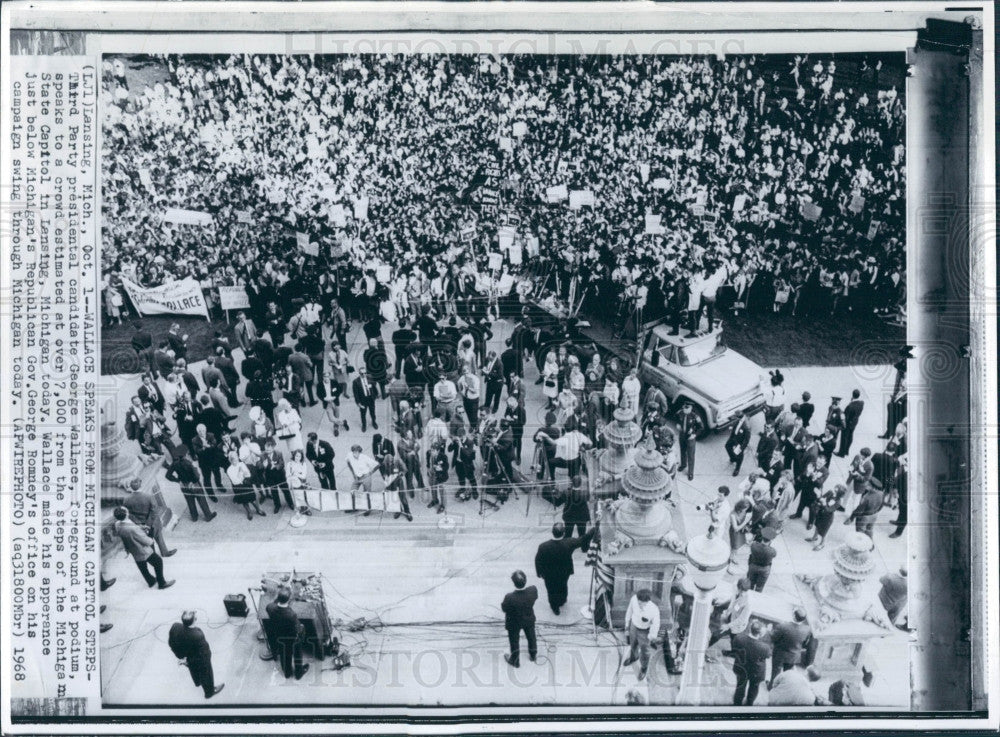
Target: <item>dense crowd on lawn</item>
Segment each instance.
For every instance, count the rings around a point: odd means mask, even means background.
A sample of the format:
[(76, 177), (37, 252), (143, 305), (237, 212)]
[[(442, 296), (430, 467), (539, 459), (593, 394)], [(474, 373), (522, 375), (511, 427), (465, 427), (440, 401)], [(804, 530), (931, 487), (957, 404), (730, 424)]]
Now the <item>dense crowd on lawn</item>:
[[(546, 286), (593, 301), (613, 296), (625, 307), (688, 314), (712, 306), (808, 312), (896, 312), (904, 294), (904, 106), (900, 62), (880, 58), (605, 56), (235, 56), (147, 59), (166, 79), (144, 88), (129, 79), (122, 59), (106, 62), (103, 164), (105, 301), (109, 317), (121, 319), (120, 277), (148, 286), (187, 276), (212, 284), (246, 284), (259, 320), (270, 298), (287, 312), (292, 295), (317, 287), (326, 304), (336, 295), (347, 308), (382, 304), (395, 316), (454, 290), (483, 292), (492, 273), (556, 275)], [(168, 207), (211, 213), (212, 226), (163, 222)], [(500, 170), (498, 209), (481, 207), (490, 166)], [(550, 187), (593, 193), (593, 204), (577, 205)], [(304, 233), (317, 245), (317, 257), (300, 251), (294, 233)], [(499, 222), (511, 227), (512, 241), (498, 242)], [(490, 251), (506, 256), (498, 271), (487, 263)]]

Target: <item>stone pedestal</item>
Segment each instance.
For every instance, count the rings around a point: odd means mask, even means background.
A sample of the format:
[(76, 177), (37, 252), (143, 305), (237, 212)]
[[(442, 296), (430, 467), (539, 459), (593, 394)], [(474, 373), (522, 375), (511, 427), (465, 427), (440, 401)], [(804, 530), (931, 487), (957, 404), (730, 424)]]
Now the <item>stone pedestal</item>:
[(603, 501), (600, 511), (600, 533), (602, 560), (613, 572), (614, 581), (612, 590), (610, 618), (614, 627), (622, 627), (629, 600), (639, 589), (648, 588), (661, 608), (661, 621), (664, 626), (672, 620), (670, 589), (677, 566), (685, 561), (684, 548), (686, 540), (683, 519), (679, 509), (664, 498), (669, 492), (669, 476), (662, 466), (663, 456), (655, 450), (651, 436), (636, 450), (633, 461), (621, 478), (621, 488), (628, 496), (622, 499)]
[(128, 439), (123, 429), (114, 421), (105, 421), (101, 427), (101, 483), (102, 551), (105, 555), (115, 551), (120, 543), (113, 530), (113, 509), (120, 505), (129, 492), (128, 487), (132, 480), (138, 478), (141, 483), (140, 491), (149, 493), (156, 503), (162, 526), (166, 529), (172, 517), (172, 510), (165, 504), (156, 475), (160, 461), (145, 466), (140, 459), (136, 443)]
[[(880, 583), (871, 577), (875, 564), (872, 539), (862, 533), (852, 533), (845, 542), (834, 551), (832, 572), (824, 576), (799, 576), (799, 585), (802, 604), (805, 610), (816, 641), (815, 665), (822, 673), (837, 676), (857, 676), (869, 645), (874, 640), (890, 637), (899, 639), (902, 647), (908, 639), (892, 626), (878, 597)], [(775, 611), (769, 619), (780, 616), (772, 602), (766, 608)], [(787, 604), (786, 621), (791, 621), (791, 606)], [(765, 607), (760, 604), (754, 607), (755, 614)]]
[(587, 478), (590, 498), (595, 500), (616, 498), (622, 490), (621, 482), (627, 469), (632, 465), (635, 453), (635, 447), (642, 435), (639, 427), (634, 420), (634, 414), (631, 410), (619, 407), (614, 413), (614, 420), (604, 427), (602, 432), (606, 445), (604, 449), (590, 451), (587, 456), (587, 466), (590, 471)]

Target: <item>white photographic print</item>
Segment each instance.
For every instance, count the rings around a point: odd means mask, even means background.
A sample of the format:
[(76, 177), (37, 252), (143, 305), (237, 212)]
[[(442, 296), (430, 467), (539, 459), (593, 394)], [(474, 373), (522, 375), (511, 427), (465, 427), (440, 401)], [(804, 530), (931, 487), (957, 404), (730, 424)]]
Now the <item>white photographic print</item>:
[(859, 729), (876, 723), (984, 728), (995, 721), (995, 439), (995, 315), (992, 172), (991, 10), (922, 5), (789, 6), (601, 4), (399, 4), (192, 4), (37, 8), (5, 7), (4, 290), (9, 290), (3, 448), (8, 601), (6, 728), (133, 732), (140, 717), (157, 733), (190, 730), (189, 720), (234, 720), (240, 731), (361, 731), (761, 729)]

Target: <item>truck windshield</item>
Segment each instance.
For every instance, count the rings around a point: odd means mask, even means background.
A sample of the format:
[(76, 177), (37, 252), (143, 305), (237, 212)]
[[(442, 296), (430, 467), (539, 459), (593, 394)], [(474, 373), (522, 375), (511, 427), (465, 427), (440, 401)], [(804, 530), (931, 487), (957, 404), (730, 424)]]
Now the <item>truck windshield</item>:
[(678, 355), (680, 366), (691, 366), (699, 364), (711, 358), (722, 354), (726, 349), (722, 341), (721, 332), (712, 340), (705, 340), (695, 344), (678, 348)]

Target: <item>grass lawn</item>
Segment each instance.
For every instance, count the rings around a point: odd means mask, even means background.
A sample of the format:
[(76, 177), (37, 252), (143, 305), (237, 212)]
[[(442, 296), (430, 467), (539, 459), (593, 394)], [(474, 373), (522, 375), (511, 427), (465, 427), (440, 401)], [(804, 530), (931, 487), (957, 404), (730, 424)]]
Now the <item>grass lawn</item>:
[[(205, 318), (174, 315), (162, 315), (142, 317), (143, 326), (152, 333), (154, 349), (161, 339), (165, 338), (172, 323), (179, 323), (182, 334), (188, 334), (188, 353), (189, 361), (204, 359), (207, 355), (216, 330), (220, 330), (235, 346), (235, 340), (232, 327), (223, 320), (206, 321)], [(137, 373), (145, 369), (141, 365), (131, 345), (131, 339), (135, 331), (130, 322), (126, 321), (123, 326), (103, 327), (101, 343), (101, 375)]]
[(893, 363), (898, 358), (897, 352), (906, 342), (906, 327), (894, 325), (875, 317), (842, 317), (835, 320), (828, 317), (795, 318), (789, 315), (768, 314), (737, 317), (726, 315), (724, 336), (726, 345), (764, 367), (875, 365)]

